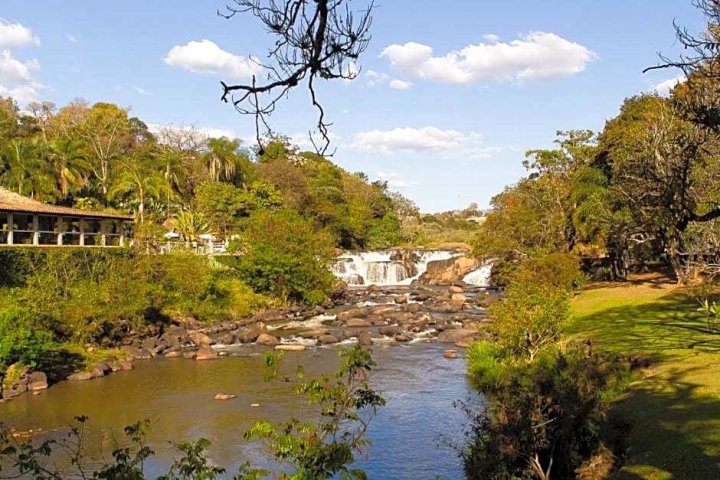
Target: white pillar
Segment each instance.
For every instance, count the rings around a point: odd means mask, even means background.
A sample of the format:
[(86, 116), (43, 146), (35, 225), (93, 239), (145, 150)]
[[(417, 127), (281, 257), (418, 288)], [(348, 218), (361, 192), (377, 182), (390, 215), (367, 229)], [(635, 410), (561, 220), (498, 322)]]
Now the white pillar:
[(37, 215), (33, 215), (32, 227), (33, 233), (32, 244), (36, 246), (39, 245), (39, 216)]

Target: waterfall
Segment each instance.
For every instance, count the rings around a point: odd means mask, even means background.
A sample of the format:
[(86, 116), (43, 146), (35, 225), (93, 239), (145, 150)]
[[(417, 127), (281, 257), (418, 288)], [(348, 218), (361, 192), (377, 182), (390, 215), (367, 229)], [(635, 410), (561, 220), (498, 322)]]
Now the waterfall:
[(349, 285), (368, 285), (373, 284), (381, 286), (400, 285), (409, 285), (426, 271), (429, 262), (437, 260), (446, 260), (460, 254), (452, 251), (435, 251), (415, 250), (413, 264), (407, 264), (401, 261), (396, 260), (397, 256), (395, 250), (384, 250), (358, 253), (347, 253), (338, 257), (331, 269), (334, 274)]
[(469, 273), (463, 277), (463, 280), (466, 284), (479, 286), (484, 287), (490, 286), (490, 280), (492, 267), (492, 263), (487, 263), (475, 270)]

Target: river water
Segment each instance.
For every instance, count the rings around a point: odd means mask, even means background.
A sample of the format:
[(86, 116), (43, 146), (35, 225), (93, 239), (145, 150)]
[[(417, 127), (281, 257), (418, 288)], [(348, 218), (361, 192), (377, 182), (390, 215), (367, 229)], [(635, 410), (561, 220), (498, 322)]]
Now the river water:
[[(92, 458), (106, 458), (123, 437), (122, 427), (141, 419), (152, 420), (149, 442), (158, 455), (147, 466), (146, 471), (153, 477), (165, 471), (176, 453), (168, 442), (205, 437), (213, 443), (209, 455), (213, 463), (227, 467), (231, 475), (245, 459), (263, 466), (272, 466), (272, 460), (262, 444), (243, 441), (243, 432), (256, 420), (263, 419), (278, 422), (293, 416), (301, 418), (315, 411), (293, 392), (294, 384), (278, 380), (267, 382), (263, 380), (262, 351), (257, 347), (237, 347), (231, 356), (214, 361), (201, 362), (179, 359), (160, 359), (137, 362), (134, 370), (86, 382), (62, 382), (39, 396), (26, 395), (0, 405), (0, 418), (4, 423), (22, 431), (42, 429), (42, 436), (62, 435), (71, 419), (77, 415), (89, 416), (87, 454)], [(372, 421), (368, 434), (374, 443), (356, 464), (367, 472), (370, 479), (462, 479), (462, 465), (454, 446), (462, 443), (462, 428), (467, 422), (464, 412), (452, 405), (457, 400), (465, 400), (472, 394), (465, 376), (465, 363), (462, 359), (450, 360), (443, 357), (444, 345), (436, 343), (416, 343), (409, 345), (373, 346), (374, 357), (378, 365), (370, 382), (387, 398), (387, 404)], [(285, 366), (290, 372), (298, 362), (303, 364), (307, 377), (333, 369), (337, 358), (335, 348), (318, 348), (286, 355)], [(235, 394), (237, 398), (227, 401), (214, 401), (213, 396), (218, 393)]]

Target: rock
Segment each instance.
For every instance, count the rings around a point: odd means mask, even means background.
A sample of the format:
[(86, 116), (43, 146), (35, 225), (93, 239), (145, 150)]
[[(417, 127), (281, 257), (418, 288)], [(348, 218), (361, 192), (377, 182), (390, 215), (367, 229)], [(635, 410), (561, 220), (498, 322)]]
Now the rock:
[(396, 335), (394, 338), (395, 341), (400, 342), (408, 342), (413, 339), (412, 338), (412, 337), (406, 334), (399, 334), (401, 335)]
[(364, 328), (371, 327), (372, 323), (368, 320), (360, 318), (352, 318), (346, 321), (346, 326), (350, 328)]
[(464, 291), (463, 287), (455, 285), (451, 285), (448, 290), (452, 294), (459, 293), (463, 293)]
[(67, 380), (72, 381), (84, 381), (89, 380), (95, 378), (92, 372), (86, 371), (82, 372), (73, 373), (67, 377)]
[(231, 333), (226, 333), (219, 338), (219, 342), (224, 345), (231, 345), (235, 344), (237, 339), (235, 334)]
[(238, 330), (237, 335), (238, 340), (242, 343), (252, 343), (256, 341), (259, 336), (263, 333), (263, 328), (261, 324), (255, 324)]
[(204, 333), (197, 331), (188, 331), (188, 336), (192, 342), (196, 345), (200, 347), (209, 346), (215, 343), (209, 336)]
[(359, 333), (358, 332), (357, 338), (359, 345), (364, 346), (371, 346), (373, 342), (372, 343), (372, 338), (370, 332), (364, 331)]
[(453, 293), (451, 296), (451, 302), (457, 304), (462, 304), (466, 302), (467, 298), (463, 293)]
[(224, 401), (229, 400), (236, 398), (236, 395), (219, 393), (214, 396), (214, 400)]
[(374, 284), (370, 284), (366, 289), (367, 292), (370, 293), (375, 293), (380, 291), (381, 290), (380, 287)]
[(408, 300), (408, 297), (404, 295), (398, 295), (393, 297), (393, 301), (397, 304), (407, 304)]
[(33, 372), (29, 375), (28, 391), (34, 392), (47, 389), (48, 387), (48, 382), (47, 377), (44, 372), (37, 371)]
[(200, 361), (209, 360), (213, 360), (219, 358), (219, 356), (217, 352), (208, 346), (203, 346), (198, 350), (194, 360)]
[(456, 359), (458, 356), (457, 352), (458, 351), (449, 349), (444, 351), (443, 356), (448, 359)]
[(330, 331), (326, 328), (315, 328), (302, 332), (301, 331), (298, 335), (302, 338), (319, 338), (320, 336), (327, 335)]
[(378, 328), (378, 333), (385, 336), (392, 337), (399, 335), (403, 332), (402, 328), (396, 325), (392, 325), (388, 326)]
[(154, 337), (150, 337), (143, 339), (141, 343), (143, 349), (148, 352), (153, 356), (153, 352), (156, 346), (158, 339)]
[(180, 350), (173, 350), (166, 352), (164, 355), (165, 358), (179, 358), (183, 357), (183, 352)]
[(300, 352), (305, 350), (307, 348), (303, 345), (299, 344), (279, 344), (274, 347), (275, 350), (280, 351)]
[(449, 329), (442, 332), (438, 335), (437, 340), (444, 343), (455, 343), (463, 341), (470, 341), (478, 336), (478, 331), (469, 329), (459, 329)]
[(196, 351), (187, 351), (182, 354), (182, 357), (186, 359), (196, 359), (196, 358), (198, 354)]
[(469, 348), (472, 342), (466, 340), (462, 340), (455, 342), (455, 344), (456, 347), (464, 349)]
[(324, 335), (320, 335), (317, 339), (320, 344), (325, 344), (325, 345), (338, 343), (338, 338), (332, 335), (326, 334), (322, 334)]
[(153, 356), (148, 352), (142, 348), (136, 345), (123, 346), (122, 350), (126, 352), (131, 358), (136, 359), (148, 359)]
[(440, 260), (432, 261), (428, 263), (426, 272), (420, 277), (420, 282), (424, 284), (437, 285), (445, 284), (449, 285), (455, 282), (461, 281), (464, 276), (480, 266), (479, 260), (462, 255), (445, 260)]
[(160, 338), (162, 342), (163, 340), (168, 346), (168, 348), (176, 348), (181, 346), (187, 338), (187, 330), (183, 327), (172, 325), (170, 325)]
[(351, 308), (337, 313), (337, 319), (341, 321), (345, 321), (354, 318), (363, 318), (367, 317), (370, 312), (369, 308), (361, 307), (357, 307), (355, 308)]
[(418, 303), (410, 303), (405, 306), (404, 311), (406, 312), (413, 313), (417, 313), (421, 310), (422, 306)]
[(119, 359), (121, 360), (117, 360), (114, 364), (114, 370), (124, 371), (128, 371), (133, 369), (134, 367), (132, 361), (125, 359)]
[(257, 337), (256, 342), (261, 345), (268, 346), (275, 346), (279, 344), (278, 338), (272, 335), (266, 333), (262, 333)]

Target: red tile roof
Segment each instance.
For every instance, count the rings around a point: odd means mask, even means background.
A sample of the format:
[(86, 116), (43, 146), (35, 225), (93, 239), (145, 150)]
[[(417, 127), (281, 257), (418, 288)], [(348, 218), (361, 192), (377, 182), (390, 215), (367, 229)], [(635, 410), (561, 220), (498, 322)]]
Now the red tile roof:
[(90, 211), (67, 207), (47, 204), (12, 192), (0, 187), (0, 212), (12, 212), (38, 214), (57, 215), (90, 218), (128, 220), (133, 220), (132, 216)]

